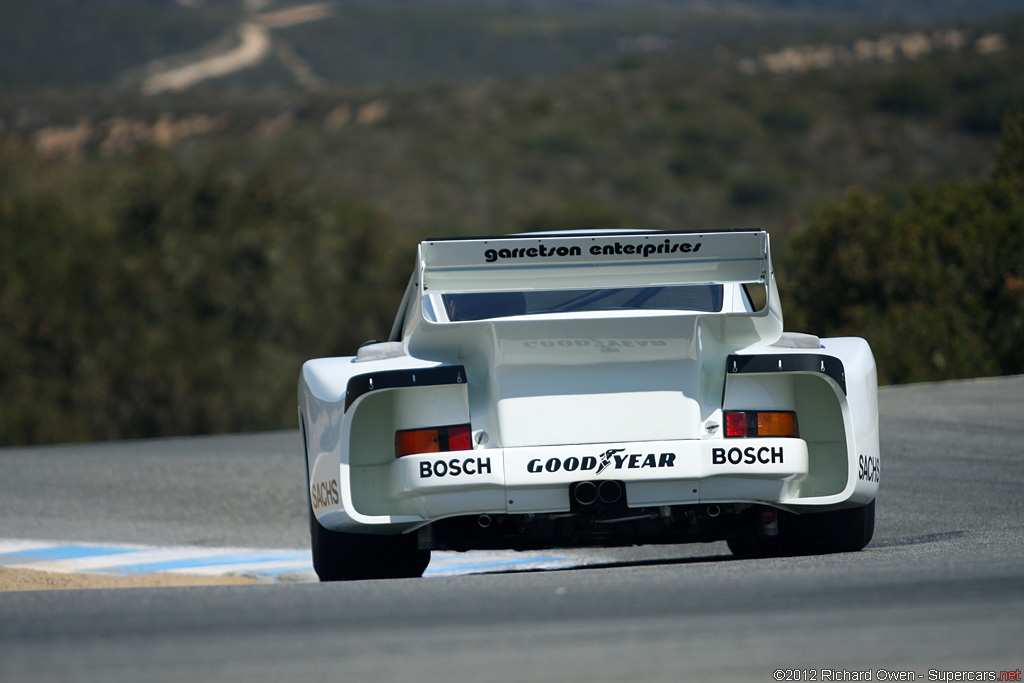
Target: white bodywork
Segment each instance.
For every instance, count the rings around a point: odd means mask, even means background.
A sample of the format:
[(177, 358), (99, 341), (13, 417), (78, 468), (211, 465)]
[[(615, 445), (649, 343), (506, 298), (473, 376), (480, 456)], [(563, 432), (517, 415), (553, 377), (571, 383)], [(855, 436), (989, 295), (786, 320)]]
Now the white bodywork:
[[(312, 513), (323, 527), (337, 532), (402, 534), (454, 516), (559, 513), (571, 510), (570, 485), (583, 480), (622, 482), (629, 508), (729, 503), (765, 504), (792, 512), (860, 507), (874, 500), (878, 484), (879, 458), (875, 362), (865, 340), (785, 334), (766, 233), (758, 231), (694, 232), (618, 232), (426, 241), (419, 245), (416, 265), (390, 342), (365, 346), (357, 356), (311, 360), (304, 364), (299, 383), (299, 412), (304, 438)], [(448, 318), (454, 296), (506, 292), (647, 291), (684, 285), (721, 285), (721, 310), (635, 309), (496, 313), (481, 319)], [(794, 410), (799, 421), (799, 438), (725, 438), (722, 412), (731, 410)], [(395, 431), (470, 423), (473, 449), (395, 456)], [(742, 286), (760, 287), (766, 303), (755, 311)]]

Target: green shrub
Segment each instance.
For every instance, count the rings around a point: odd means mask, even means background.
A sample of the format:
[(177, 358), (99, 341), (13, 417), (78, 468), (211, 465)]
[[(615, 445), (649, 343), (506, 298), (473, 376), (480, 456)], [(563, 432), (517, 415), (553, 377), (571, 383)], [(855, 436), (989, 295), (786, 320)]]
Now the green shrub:
[(799, 133), (807, 131), (813, 125), (813, 117), (810, 112), (800, 106), (786, 103), (774, 106), (761, 114), (760, 119), (763, 125), (770, 129), (780, 132), (794, 132)]
[(729, 186), (729, 201), (731, 205), (740, 208), (749, 208), (780, 205), (786, 202), (788, 195), (787, 188), (779, 178), (764, 174), (756, 174), (733, 179)]
[(901, 74), (888, 81), (880, 88), (875, 101), (876, 108), (882, 111), (899, 115), (932, 115), (941, 111), (948, 102), (948, 94), (942, 87), (933, 81), (907, 74)]
[[(302, 361), (312, 356), (351, 354), (362, 341), (386, 335), (412, 261), (412, 240), (396, 240), (390, 221), (370, 206), (345, 201), (328, 207), (313, 200), (305, 183), (282, 168), (241, 175), (212, 164), (191, 172), (160, 153), (148, 152), (120, 162), (106, 162), (70, 179), (57, 167), (52, 178), (27, 182), (0, 161), (0, 352), (5, 359), (0, 372), (0, 444), (19, 444), (244, 431), (286, 427), (294, 424), (294, 383)], [(28, 171), (35, 161), (4, 150), (0, 158)]]
[(882, 381), (899, 383), (1024, 372), (1024, 160), (1024, 115), (1007, 120), (994, 172), (989, 181), (946, 183), (914, 190), (903, 208), (896, 210), (878, 197), (853, 189), (841, 203), (823, 207), (787, 247), (786, 286), (788, 325), (826, 335), (864, 335), (873, 346)]
[(721, 180), (725, 172), (724, 165), (717, 155), (709, 151), (700, 149), (687, 149), (675, 153), (668, 162), (668, 171), (677, 178), (716, 181)]

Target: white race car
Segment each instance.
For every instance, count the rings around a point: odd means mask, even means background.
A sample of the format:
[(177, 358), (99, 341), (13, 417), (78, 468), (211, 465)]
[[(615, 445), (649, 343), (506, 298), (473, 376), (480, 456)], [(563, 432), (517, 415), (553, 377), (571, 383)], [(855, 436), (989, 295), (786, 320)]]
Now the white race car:
[(741, 230), (704, 232), (618, 231), (541, 233), (490, 238), (432, 239), (419, 244), (415, 267), (388, 341), (365, 344), (355, 356), (310, 360), (303, 365), (299, 383), (299, 414), (305, 454), (314, 567), (321, 580), (420, 576), (433, 550), (514, 549), (726, 541), (736, 556), (756, 556), (861, 550), (871, 539), (880, 469), (875, 361), (865, 340), (785, 333), (766, 232)]

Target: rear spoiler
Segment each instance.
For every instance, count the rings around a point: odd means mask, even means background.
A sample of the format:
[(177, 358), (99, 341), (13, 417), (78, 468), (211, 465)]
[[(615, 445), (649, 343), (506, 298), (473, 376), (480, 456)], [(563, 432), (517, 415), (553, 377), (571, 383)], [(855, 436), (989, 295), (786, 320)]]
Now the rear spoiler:
[(605, 288), (697, 284), (760, 283), (773, 290), (767, 232), (761, 231), (696, 232), (558, 233), (509, 237), (423, 241), (419, 247), (419, 278), (423, 294)]

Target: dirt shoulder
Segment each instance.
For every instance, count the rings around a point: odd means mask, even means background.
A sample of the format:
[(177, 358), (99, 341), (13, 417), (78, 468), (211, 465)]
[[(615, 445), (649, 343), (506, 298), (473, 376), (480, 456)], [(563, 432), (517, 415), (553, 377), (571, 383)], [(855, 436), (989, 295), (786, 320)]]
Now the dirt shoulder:
[(100, 588), (124, 588), (180, 586), (253, 584), (261, 582), (257, 578), (236, 576), (219, 576), (215, 577), (160, 573), (129, 576), (121, 576), (87, 573), (60, 573), (0, 567), (0, 591), (64, 590)]

